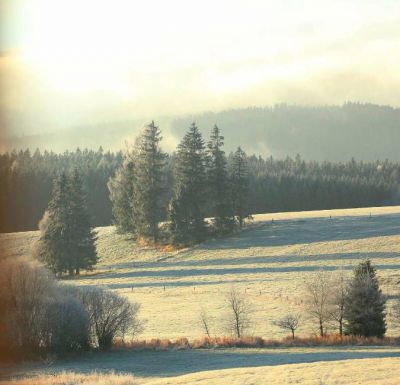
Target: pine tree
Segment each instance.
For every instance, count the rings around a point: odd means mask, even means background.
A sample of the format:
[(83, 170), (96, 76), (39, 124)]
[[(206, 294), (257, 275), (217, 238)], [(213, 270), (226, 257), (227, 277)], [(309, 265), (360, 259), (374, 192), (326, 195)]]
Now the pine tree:
[(179, 243), (186, 243), (198, 242), (204, 239), (206, 231), (205, 219), (206, 187), (205, 155), (204, 142), (197, 126), (193, 123), (179, 145), (178, 148), (174, 170), (175, 178), (175, 188), (174, 195), (171, 202), (169, 216), (171, 221), (170, 225), (171, 241), (175, 244), (179, 238)]
[(165, 190), (163, 173), (164, 169), (166, 156), (160, 148), (161, 132), (157, 126), (156, 127), (153, 120), (144, 130), (137, 140), (135, 147), (135, 181), (133, 189), (133, 206), (135, 226), (138, 236), (146, 239), (150, 239), (157, 243), (159, 236), (158, 224), (164, 214), (163, 201), (163, 194)]
[(62, 173), (55, 181), (53, 187), (52, 196), (43, 220), (41, 224), (42, 231), (37, 248), (37, 257), (46, 264), (50, 270), (57, 274), (61, 274), (68, 271), (71, 274), (73, 274), (74, 264), (74, 251), (72, 247), (73, 233), (73, 226), (71, 214), (71, 204), (70, 200), (71, 190), (71, 186), (66, 174)]
[(227, 163), (224, 151), (222, 149), (224, 142), (224, 137), (220, 135), (220, 129), (215, 125), (212, 131), (210, 139), (207, 145), (207, 184), (209, 191), (209, 198), (211, 205), (210, 209), (213, 216), (213, 225), (217, 233), (220, 234), (228, 233), (233, 227), (232, 212), (228, 197), (228, 182)]
[(371, 264), (370, 259), (360, 263), (355, 269), (353, 278), (349, 285), (348, 293), (345, 299), (344, 313), (344, 317), (346, 321), (345, 326), (345, 334), (369, 337), (383, 337), (386, 331), (385, 310), (385, 299), (379, 287), (375, 269)]
[(114, 177), (110, 179), (107, 185), (110, 193), (110, 198), (112, 205), (113, 221), (118, 231), (122, 233), (128, 233), (135, 234), (135, 224), (132, 205), (133, 197), (133, 189), (135, 181), (133, 155), (128, 152), (122, 166), (117, 171)]
[(248, 180), (247, 161), (247, 157), (244, 151), (239, 147), (234, 154), (231, 167), (231, 188), (232, 204), (233, 214), (237, 219), (241, 228), (243, 225), (244, 219), (248, 217), (249, 215), (247, 207), (248, 191)]
[(89, 215), (87, 210), (86, 195), (83, 186), (83, 181), (82, 176), (79, 171), (75, 169), (71, 178), (71, 193), (70, 197), (71, 203), (71, 219), (73, 227), (72, 228), (72, 245), (73, 251), (74, 267), (76, 274), (79, 274), (80, 269), (92, 270), (94, 265), (97, 263), (97, 253), (95, 243), (96, 239), (96, 235), (90, 223)]

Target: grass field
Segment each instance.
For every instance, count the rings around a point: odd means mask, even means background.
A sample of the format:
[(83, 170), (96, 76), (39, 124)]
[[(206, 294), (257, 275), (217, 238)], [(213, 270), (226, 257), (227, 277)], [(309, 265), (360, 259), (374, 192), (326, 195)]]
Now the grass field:
[[(286, 334), (272, 323), (275, 319), (289, 311), (303, 313), (299, 335), (308, 335), (316, 332), (315, 324), (303, 312), (303, 283), (322, 268), (334, 271), (339, 269), (347, 275), (359, 261), (368, 257), (378, 269), (378, 275), (383, 292), (388, 295), (388, 335), (400, 335), (400, 327), (394, 320), (392, 309), (400, 289), (400, 207), (394, 207), (256, 215), (252, 224), (242, 231), (222, 239), (211, 240), (191, 249), (174, 252), (164, 252), (150, 248), (140, 248), (129, 237), (116, 234), (113, 227), (98, 228), (98, 249), (100, 260), (96, 271), (67, 281), (79, 285), (106, 285), (142, 305), (141, 315), (146, 321), (146, 328), (140, 338), (175, 338), (180, 337), (197, 338), (204, 334), (198, 317), (202, 308), (209, 314), (212, 335), (226, 334), (226, 294), (233, 285), (246, 296), (251, 306), (252, 327), (249, 334), (272, 338), (280, 338)], [(360, 371), (358, 383), (396, 383), (390, 373), (397, 372), (400, 378), (399, 349), (387, 348), (388, 356), (371, 356), (367, 347), (360, 357), (347, 355), (348, 350), (342, 349), (335, 360), (346, 360), (345, 365), (332, 362), (306, 363), (317, 361), (330, 361), (329, 354), (336, 354), (338, 350), (326, 348), (326, 353), (315, 348), (306, 350), (298, 356), (315, 355), (313, 360), (292, 361), (296, 351), (275, 350), (268, 354), (278, 358), (278, 364), (263, 358), (258, 362), (252, 349), (246, 351), (246, 358), (240, 356), (240, 350), (225, 352), (229, 366), (196, 367), (198, 361), (219, 361), (222, 352), (160, 352), (163, 362), (171, 353), (171, 371), (187, 357), (186, 367), (191, 370), (172, 373), (165, 369), (157, 372), (149, 361), (144, 366), (152, 368), (154, 377), (185, 375), (174, 379), (174, 383), (219, 383), (218, 378), (233, 384), (266, 383), (257, 381), (252, 382), (251, 377), (269, 379), (268, 383), (295, 383), (318, 384), (320, 380), (330, 384), (350, 383), (341, 381), (346, 376), (338, 373), (345, 367)], [(3, 256), (29, 255), (38, 232), (0, 234)], [(110, 365), (110, 369), (132, 372), (149, 380), (148, 375), (141, 375), (140, 368), (133, 365), (138, 361), (133, 358), (128, 370)], [(364, 376), (361, 369), (366, 364), (375, 377)], [(97, 368), (96, 364), (87, 366), (87, 373)], [(275, 382), (273, 373), (287, 382)], [(387, 374), (387, 382), (381, 382), (383, 373)], [(61, 366), (60, 370), (75, 369)], [(173, 355), (183, 354), (181, 359)], [(173, 383), (165, 380), (159, 383)], [(370, 360), (373, 367), (366, 363)], [(288, 373), (293, 373), (293, 380)]]
[[(119, 351), (108, 353), (94, 353), (76, 359), (57, 362), (45, 365), (41, 364), (21, 365), (15, 373), (16, 383), (20, 385), (26, 382), (20, 378), (28, 374), (39, 384), (47, 384), (39, 380), (37, 376), (52, 375), (54, 380), (48, 384), (56, 384), (55, 379), (68, 373), (87, 376), (94, 372), (105, 374), (114, 373), (133, 376), (124, 378), (135, 384), (266, 384), (354, 384), (398, 384), (399, 379), (400, 347), (358, 347), (344, 348), (332, 347), (330, 348), (237, 349), (143, 352)], [(105, 380), (104, 384), (114, 384)], [(66, 381), (65, 384), (76, 385)]]

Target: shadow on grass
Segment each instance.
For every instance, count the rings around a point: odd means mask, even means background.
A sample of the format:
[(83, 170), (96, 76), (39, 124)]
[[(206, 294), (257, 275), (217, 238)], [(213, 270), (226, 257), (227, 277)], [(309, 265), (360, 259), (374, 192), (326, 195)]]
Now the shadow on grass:
[(298, 349), (252, 349), (196, 350), (174, 351), (118, 351), (107, 353), (91, 353), (81, 357), (77, 360), (60, 361), (49, 365), (32, 364), (18, 367), (14, 373), (15, 377), (40, 374), (54, 374), (64, 371), (72, 371), (80, 373), (88, 373), (93, 371), (106, 372), (114, 371), (134, 374), (141, 377), (149, 377), (153, 376), (162, 377), (175, 376), (203, 371), (236, 368), (270, 366), (289, 364), (308, 363), (323, 361), (332, 361), (373, 358), (400, 357), (400, 349), (392, 349), (372, 347), (368, 348), (348, 347), (344, 348), (332, 348), (316, 351), (308, 349), (303, 352)]
[(373, 237), (399, 235), (400, 233), (400, 215), (395, 214), (372, 217), (361, 217), (357, 216), (351, 217), (315, 218), (296, 220), (281, 220), (273, 222), (268, 222), (261, 226), (247, 229), (241, 232), (221, 240), (208, 241), (199, 246), (196, 250), (239, 249), (244, 249), (252, 247), (263, 247), (278, 246), (327, 241), (360, 239)]

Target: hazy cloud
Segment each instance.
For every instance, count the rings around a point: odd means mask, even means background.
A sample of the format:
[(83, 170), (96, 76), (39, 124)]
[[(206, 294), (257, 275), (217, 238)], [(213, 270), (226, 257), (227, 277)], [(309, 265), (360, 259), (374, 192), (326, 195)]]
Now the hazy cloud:
[(279, 103), (314, 104), (340, 104), (348, 100), (400, 105), (400, 19), (398, 1), (294, 1), (274, 2), (270, 1), (204, 2), (195, 5), (178, 1), (164, 2), (153, 1), (147, 2), (116, 1), (92, 2), (32, 0), (29, 4), (16, 0), (12, 7), (5, 0), (0, 0), (4, 33), (0, 61), (0, 71), (2, 95), (0, 102), (1, 125), (14, 133), (45, 132), (72, 126), (127, 119), (148, 119), (163, 115), (175, 115), (222, 109)]

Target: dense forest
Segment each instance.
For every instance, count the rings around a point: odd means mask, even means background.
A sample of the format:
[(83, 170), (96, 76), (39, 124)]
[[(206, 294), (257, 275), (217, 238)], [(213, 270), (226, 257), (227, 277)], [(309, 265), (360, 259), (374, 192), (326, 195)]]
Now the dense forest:
[[(294, 158), (277, 159), (252, 155), (247, 157), (248, 176), (249, 180), (248, 211), (254, 213), (305, 210), (391, 205), (399, 203), (400, 163), (393, 163), (388, 161), (360, 162), (353, 160), (340, 163), (305, 161), (299, 155)], [(63, 171), (72, 172), (76, 167), (81, 171), (87, 195), (88, 208), (93, 226), (104, 226), (113, 223), (110, 195), (107, 184), (122, 164), (124, 157), (122, 152), (106, 152), (101, 148), (96, 151), (84, 149), (58, 154), (51, 152), (14, 151), (0, 155), (0, 209), (4, 219), (0, 224), (0, 232), (36, 230), (50, 199), (54, 178)], [(172, 166), (175, 160), (175, 155), (166, 155), (167, 182), (166, 196), (171, 197), (173, 186)], [(228, 164), (232, 162), (233, 154), (228, 155)]]
[[(160, 117), (156, 119), (157, 124), (162, 127), (164, 140), (163, 146), (165, 151), (172, 152), (189, 125), (195, 121), (204, 137), (208, 136), (210, 128), (215, 124), (225, 133), (225, 152), (234, 151), (239, 144), (247, 154), (267, 154), (280, 159), (289, 156), (293, 158), (300, 153), (305, 160), (341, 162), (347, 161), (352, 157), (358, 160), (371, 161), (388, 159), (392, 161), (400, 161), (400, 153), (397, 146), (400, 141), (400, 108), (370, 104), (347, 103), (339, 106), (297, 106), (281, 104), (269, 107), (257, 107), (234, 109), (216, 112), (207, 112), (175, 117)], [(48, 127), (42, 127), (41, 133), (24, 131), (24, 135), (7, 136), (0, 138), (4, 151), (15, 148), (19, 151), (29, 147), (32, 152), (38, 147), (43, 151), (50, 148), (57, 152), (68, 150), (75, 150), (77, 146), (92, 148), (107, 145), (107, 150), (117, 151), (124, 147), (124, 142), (135, 136), (148, 120), (139, 118), (133, 111), (132, 117), (117, 121), (102, 122), (84, 126), (66, 128), (62, 131), (55, 131)]]

